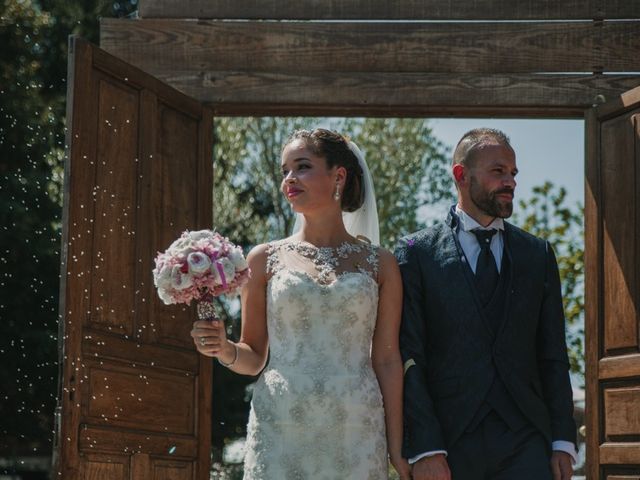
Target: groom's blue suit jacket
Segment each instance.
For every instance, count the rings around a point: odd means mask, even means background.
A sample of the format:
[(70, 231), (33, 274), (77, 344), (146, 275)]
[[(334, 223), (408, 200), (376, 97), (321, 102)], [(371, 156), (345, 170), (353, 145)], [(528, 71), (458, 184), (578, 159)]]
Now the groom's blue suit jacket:
[(400, 343), (405, 370), (404, 383), (404, 455), (409, 458), (428, 451), (445, 450), (455, 443), (469, 425), (480, 408), (496, 376), (501, 378), (505, 387), (525, 416), (549, 441), (564, 440), (575, 442), (576, 430), (572, 416), (573, 410), (560, 283), (555, 255), (549, 243), (505, 222), (504, 243), (510, 266), (507, 281), (504, 316), (497, 331), (485, 316), (473, 283), (473, 277), (456, 236), (457, 217), (451, 212), (446, 222), (423, 230), (402, 239), (396, 251), (403, 279), (404, 299)]

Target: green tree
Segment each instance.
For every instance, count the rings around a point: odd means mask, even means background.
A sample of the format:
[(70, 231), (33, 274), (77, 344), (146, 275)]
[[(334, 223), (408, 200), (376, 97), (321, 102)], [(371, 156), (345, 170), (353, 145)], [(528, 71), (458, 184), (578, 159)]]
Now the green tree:
[(3, 397), (0, 403), (0, 415), (3, 419), (0, 434), (0, 451), (11, 456), (47, 452), (51, 447), (52, 416), (55, 404), (57, 375), (57, 314), (60, 204), (48, 193), (56, 190), (51, 178), (51, 168), (60, 165), (63, 142), (63, 120), (56, 115), (60, 100), (52, 91), (61, 86), (46, 73), (48, 34), (51, 18), (32, 2), (4, 2), (0, 19), (0, 37), (3, 47), (0, 53), (0, 167), (2, 200), (0, 210), (2, 234), (0, 238), (0, 260), (2, 267), (0, 286), (0, 353), (4, 367), (0, 371), (0, 389)]
[[(0, 371), (0, 450), (4, 458), (22, 455), (50, 455), (52, 443), (53, 415), (57, 390), (59, 257), (61, 224), (61, 192), (64, 150), (66, 90), (67, 38), (69, 34), (79, 34), (95, 42), (98, 38), (98, 16), (116, 14), (112, 2), (71, 0), (67, 1), (4, 0), (0, 2), (0, 169), (0, 354), (3, 367)], [(118, 7), (118, 14), (127, 13), (132, 5), (124, 2)]]
[(364, 153), (374, 179), (380, 224), (380, 232), (381, 244), (392, 251), (398, 239), (402, 236), (425, 227), (420, 210), (425, 207), (435, 207), (453, 203), (455, 198), (449, 170), (449, 149), (434, 137), (426, 119), (386, 118), (367, 118), (363, 119), (347, 119), (343, 128), (355, 141)]
[(567, 333), (571, 371), (584, 379), (584, 229), (583, 224), (584, 210), (581, 205), (573, 206), (567, 205), (567, 193), (565, 187), (558, 187), (548, 181), (534, 188), (532, 196), (526, 200), (521, 200), (519, 204), (521, 211), (515, 221), (524, 229), (535, 235), (548, 240), (552, 245), (556, 253), (563, 294), (564, 309), (568, 326)]
[(242, 245), (249, 246), (284, 237), (290, 232), (293, 226), (294, 217), (289, 206), (280, 191), (280, 156), (282, 147), (289, 135), (295, 130), (303, 128), (311, 128), (321, 120), (312, 118), (289, 118), (260, 117), (262, 118), (220, 118), (215, 120), (214, 167), (214, 225), (223, 233)]
[(391, 250), (400, 236), (423, 227), (424, 223), (419, 220), (418, 210), (424, 206), (453, 201), (454, 196), (448, 174), (447, 149), (433, 136), (426, 119), (393, 119), (357, 118), (353, 119), (283, 118), (216, 118), (214, 169), (214, 223), (221, 232), (246, 246), (284, 237), (290, 234), (294, 219), (293, 213), (280, 191), (280, 156), (283, 144), (293, 131), (300, 128), (311, 129), (319, 125), (337, 130), (346, 134), (358, 144), (364, 154), (375, 181), (376, 195), (381, 226), (381, 243)]

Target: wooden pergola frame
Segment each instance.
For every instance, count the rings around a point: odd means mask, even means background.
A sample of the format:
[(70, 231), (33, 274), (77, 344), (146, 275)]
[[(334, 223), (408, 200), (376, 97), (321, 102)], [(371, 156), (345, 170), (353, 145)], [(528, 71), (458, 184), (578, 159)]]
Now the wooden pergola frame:
[(356, 0), (257, 2), (160, 0), (140, 3), (140, 18), (129, 21), (106, 19), (101, 23), (101, 46), (190, 96), (212, 106), (218, 115), (494, 116), (543, 117), (582, 117), (586, 108), (606, 102), (640, 83), (640, 3), (617, 0), (514, 1), (496, 0), (445, 2), (436, 0), (391, 2)]

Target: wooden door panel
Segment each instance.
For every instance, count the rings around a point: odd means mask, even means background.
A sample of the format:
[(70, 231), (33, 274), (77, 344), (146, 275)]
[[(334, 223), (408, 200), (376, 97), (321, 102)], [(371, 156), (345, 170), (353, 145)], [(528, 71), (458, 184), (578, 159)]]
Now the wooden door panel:
[(131, 180), (137, 178), (139, 142), (138, 131), (139, 91), (126, 85), (119, 85), (102, 75), (95, 75), (93, 80), (98, 94), (98, 135), (95, 162), (92, 166), (95, 171), (93, 198), (94, 207), (93, 224), (94, 232), (92, 250), (91, 300), (92, 310), (89, 320), (92, 327), (130, 336), (134, 334), (134, 320), (135, 310), (131, 308), (136, 282), (134, 269), (136, 250), (135, 228), (137, 211), (136, 182)]
[(631, 348), (637, 350), (638, 345), (637, 288), (638, 253), (635, 249), (636, 237), (640, 227), (637, 223), (637, 214), (635, 202), (635, 190), (639, 186), (634, 182), (636, 165), (634, 160), (637, 114), (628, 113), (602, 123), (602, 162), (601, 166), (603, 204), (604, 264), (604, 316), (606, 320), (604, 328), (604, 347), (606, 351)]
[[(132, 455), (152, 455), (158, 458), (172, 458), (177, 457), (188, 460), (192, 460), (198, 458), (198, 442), (192, 437), (181, 435), (169, 435), (146, 431), (142, 433), (131, 430), (118, 430), (119, 434), (115, 436), (113, 427), (84, 426), (80, 432), (79, 443), (81, 451), (91, 451), (98, 446), (104, 452), (119, 454), (126, 453)], [(144, 478), (149, 478), (149, 472)]]
[(585, 221), (586, 230), (585, 255), (586, 280), (585, 299), (586, 308), (587, 436), (587, 471), (589, 480), (604, 479), (626, 480), (637, 477), (640, 470), (640, 343), (639, 333), (640, 313), (640, 163), (640, 87), (624, 94), (619, 100), (598, 107), (587, 114), (587, 147)]
[(609, 440), (615, 440), (617, 436), (623, 436), (640, 442), (640, 382), (636, 382), (635, 386), (620, 388), (604, 388), (604, 395), (605, 425), (605, 437)]
[(191, 480), (193, 477), (193, 464), (190, 462), (184, 462), (152, 459), (153, 473), (152, 480)]
[(62, 374), (54, 478), (75, 479), (96, 478), (147, 480), (154, 478), (208, 479), (210, 450), (211, 360), (198, 355), (188, 334), (195, 316), (194, 308), (162, 305), (152, 284), (153, 257), (186, 229), (210, 228), (212, 213), (212, 112), (197, 102), (79, 38), (70, 41), (67, 159), (65, 166), (65, 190), (61, 300), (62, 329), (60, 337)]
[(603, 474), (588, 478), (601, 478), (609, 473), (619, 472), (630, 473), (637, 473), (640, 469), (640, 449), (638, 449), (637, 443), (631, 442), (605, 442), (599, 448), (600, 471), (604, 472), (604, 476)]
[(135, 348), (131, 348), (131, 342), (126, 339), (107, 334), (101, 331), (86, 329), (82, 344), (83, 355), (87, 357), (99, 357), (104, 360), (114, 360), (132, 365), (143, 366), (149, 366), (179, 371), (181, 375), (187, 375), (194, 372), (198, 372), (200, 359), (188, 351), (175, 349), (171, 351), (171, 355), (167, 355), (166, 349), (161, 345), (142, 343), (137, 343)]
[(190, 435), (196, 433), (194, 420), (196, 396), (194, 376), (177, 373), (172, 374), (162, 373), (157, 369), (137, 365), (135, 368), (125, 367), (104, 360), (100, 364), (92, 362), (87, 365), (87, 378), (82, 396), (88, 400), (85, 413), (86, 418), (96, 425), (121, 426), (140, 430)]
[(88, 480), (127, 480), (129, 477), (129, 456), (123, 455), (108, 455), (92, 454), (82, 454), (80, 466), (81, 478)]
[[(158, 141), (157, 146), (159, 157), (153, 164), (156, 175), (152, 177), (155, 192), (159, 195), (157, 201), (164, 206), (160, 211), (160, 223), (170, 227), (161, 230), (155, 244), (158, 251), (163, 250), (189, 226), (195, 225), (197, 211), (193, 209), (185, 209), (182, 205), (193, 204), (198, 190), (198, 181), (197, 177), (199, 155), (197, 137), (198, 132), (196, 119), (174, 109), (169, 105), (159, 103)], [(191, 347), (191, 339), (188, 333), (191, 327), (193, 311), (179, 306), (166, 306), (156, 302), (153, 314), (149, 317), (153, 319), (152, 338), (154, 343), (187, 347)], [(162, 160), (167, 158), (178, 159), (172, 162)], [(181, 219), (181, 224), (175, 224), (175, 219)], [(192, 172), (192, 175), (184, 175), (184, 172)]]

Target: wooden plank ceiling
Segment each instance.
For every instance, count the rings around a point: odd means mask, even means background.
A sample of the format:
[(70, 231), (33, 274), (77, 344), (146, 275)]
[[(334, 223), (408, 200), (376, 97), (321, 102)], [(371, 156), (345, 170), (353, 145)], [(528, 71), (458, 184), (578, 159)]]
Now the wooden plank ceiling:
[(281, 0), (277, 1), (217, 0), (140, 0), (140, 15), (145, 18), (249, 19), (296, 20), (499, 20), (553, 20), (620, 19), (638, 18), (640, 14), (640, 2), (632, 0), (393, 0)]
[(640, 2), (619, 0), (469, 0), (450, 3), (439, 0), (417, 1), (313, 0), (278, 2), (140, 0), (140, 19), (104, 19), (101, 24), (101, 47), (201, 101), (211, 104), (218, 113), (240, 114), (257, 113), (424, 115), (431, 114), (489, 114), (495, 110), (522, 115), (582, 115), (583, 109), (615, 97), (640, 83)]

